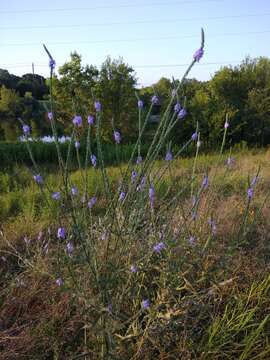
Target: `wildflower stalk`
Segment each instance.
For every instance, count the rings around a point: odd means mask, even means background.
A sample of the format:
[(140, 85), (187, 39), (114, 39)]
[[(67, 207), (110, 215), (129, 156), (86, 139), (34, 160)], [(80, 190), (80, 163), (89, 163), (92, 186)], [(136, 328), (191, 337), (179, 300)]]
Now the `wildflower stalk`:
[[(193, 196), (194, 186), (194, 181), (196, 169), (197, 162), (199, 151), (199, 146), (196, 146), (196, 152), (193, 164), (193, 166), (191, 180), (191, 197)], [(198, 135), (198, 141), (200, 141), (200, 132)], [(198, 130), (198, 124), (197, 122), (197, 125), (196, 134)]]

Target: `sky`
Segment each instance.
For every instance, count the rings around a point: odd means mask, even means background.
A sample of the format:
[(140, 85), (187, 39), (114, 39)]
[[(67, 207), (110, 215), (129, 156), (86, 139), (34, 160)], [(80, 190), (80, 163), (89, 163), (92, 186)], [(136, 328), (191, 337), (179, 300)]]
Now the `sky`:
[(264, 56), (270, 57), (270, 0), (119, 0), (86, 1), (54, 0), (39, 1), (29, 0), (0, 0), (0, 68), (6, 69), (11, 73), (18, 75), (31, 72), (33, 62), (35, 73), (48, 77), (49, 73), (47, 56), (42, 46), (44, 42), (55, 59), (57, 67), (69, 60), (71, 51), (77, 51), (82, 57), (83, 64), (92, 64), (98, 67), (104, 62), (107, 56), (114, 58), (123, 57), (124, 62), (130, 65), (135, 71), (140, 86), (146, 86), (154, 83), (162, 77), (177, 78), (182, 76), (195, 51), (200, 45), (200, 30), (203, 26), (205, 33), (205, 55), (199, 64), (195, 66), (189, 76), (202, 80), (209, 80), (221, 66), (237, 65), (247, 56), (255, 57)]

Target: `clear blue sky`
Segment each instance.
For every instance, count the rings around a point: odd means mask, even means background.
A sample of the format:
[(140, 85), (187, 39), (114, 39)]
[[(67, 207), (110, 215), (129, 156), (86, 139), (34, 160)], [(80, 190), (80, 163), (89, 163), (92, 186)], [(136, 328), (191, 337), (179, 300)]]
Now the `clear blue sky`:
[(47, 1), (22, 0), (2, 0), (0, 4), (0, 67), (8, 70), (12, 73), (20, 75), (31, 71), (31, 62), (35, 63), (35, 72), (48, 76), (47, 57), (42, 47), (42, 43), (46, 44), (53, 55), (58, 66), (68, 60), (70, 52), (75, 50), (82, 55), (83, 62), (99, 66), (109, 54), (113, 58), (120, 56), (135, 69), (139, 82), (147, 85), (155, 82), (162, 76), (179, 78), (183, 73), (186, 67), (178, 66), (151, 67), (153, 65), (179, 65), (188, 63), (200, 43), (200, 28), (204, 26), (206, 37), (205, 55), (200, 64), (193, 69), (191, 76), (201, 80), (207, 80), (221, 67), (220, 63), (236, 65), (248, 55), (252, 57), (265, 56), (270, 57), (270, 0), (123, 0), (119, 1), (113, 0), (90, 1), (84, 0), (71, 1), (67, 0)]

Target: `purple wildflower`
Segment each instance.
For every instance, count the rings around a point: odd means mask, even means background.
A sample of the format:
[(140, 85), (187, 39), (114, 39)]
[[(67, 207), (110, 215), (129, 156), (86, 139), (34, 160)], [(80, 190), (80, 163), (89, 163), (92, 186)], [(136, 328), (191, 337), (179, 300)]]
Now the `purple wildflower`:
[(96, 112), (100, 112), (101, 110), (101, 103), (99, 101), (95, 101), (94, 105)]
[(171, 151), (167, 151), (165, 158), (166, 161), (172, 161), (173, 160), (173, 156)]
[(73, 243), (69, 241), (67, 244), (66, 249), (67, 252), (69, 256), (71, 256), (73, 251), (74, 251), (74, 247)]
[(142, 109), (144, 105), (142, 100), (138, 100), (138, 108), (141, 109)]
[(73, 124), (78, 127), (81, 127), (82, 125), (82, 117), (80, 115), (76, 115), (73, 119)]
[(250, 186), (253, 187), (255, 186), (259, 178), (256, 174), (255, 178), (254, 176), (251, 182)]
[(196, 237), (194, 236), (190, 236), (188, 240), (189, 244), (192, 246), (194, 246), (196, 243)]
[(48, 254), (49, 249), (49, 245), (48, 242), (44, 245), (43, 250), (45, 254)]
[(229, 166), (233, 165), (234, 161), (234, 158), (230, 156), (229, 156), (227, 160), (226, 164)]
[(52, 197), (53, 200), (60, 200), (61, 196), (61, 193), (59, 192), (53, 192)]
[(74, 197), (75, 196), (78, 194), (78, 190), (74, 185), (71, 189), (71, 193)]
[(97, 165), (97, 159), (95, 155), (93, 153), (90, 157), (93, 168), (94, 167), (98, 166)]
[(131, 265), (130, 270), (132, 273), (136, 273), (138, 270), (137, 266), (135, 265)]
[(248, 187), (247, 193), (248, 199), (251, 199), (253, 196), (254, 191), (252, 187), (250, 187), (249, 189)]
[(152, 209), (154, 207), (155, 191), (153, 185), (150, 185), (149, 190), (149, 195), (150, 205)]
[(177, 102), (174, 107), (174, 111), (177, 113), (179, 113), (180, 109), (181, 111), (181, 106), (179, 102)]
[(209, 184), (209, 180), (207, 175), (205, 175), (203, 180), (202, 183), (202, 188), (206, 189), (207, 188)]
[(54, 59), (52, 58), (50, 58), (49, 62), (49, 66), (52, 72), (55, 68), (56, 64), (56, 63)]
[(125, 199), (126, 193), (123, 191), (120, 192), (119, 200), (122, 201)]
[(158, 104), (159, 100), (157, 96), (155, 94), (153, 97), (152, 95), (151, 101), (152, 105), (154, 105)]
[(43, 183), (43, 179), (41, 175), (39, 174), (35, 175), (33, 177), (36, 183), (40, 185), (44, 184)]
[(142, 160), (142, 156), (139, 155), (137, 158), (136, 163), (138, 166), (141, 162), (142, 164), (143, 158)]
[(229, 126), (229, 124), (227, 120), (226, 119), (224, 126), (224, 127), (226, 130)]
[(141, 179), (141, 181), (139, 185), (138, 185), (136, 190), (138, 191), (143, 190), (146, 184), (146, 176), (143, 176)]
[(193, 57), (196, 62), (199, 62), (202, 57), (203, 57), (204, 51), (202, 48), (200, 48), (194, 53)]
[(146, 299), (142, 301), (142, 306), (144, 309), (148, 309), (150, 306), (150, 301), (147, 299)]
[(63, 227), (59, 227), (61, 228), (58, 228), (57, 235), (58, 239), (64, 239), (66, 235), (65, 229)]
[(88, 208), (91, 209), (92, 209), (92, 207), (96, 204), (97, 200), (96, 196), (92, 197), (88, 202)]
[(57, 278), (59, 279), (55, 279), (57, 280), (55, 281), (57, 286), (59, 286), (59, 287), (63, 285), (63, 283), (64, 283), (62, 278)]
[(164, 249), (165, 249), (166, 246), (165, 245), (163, 242), (161, 242), (157, 243), (157, 244), (153, 246), (153, 251), (157, 253), (159, 253)]
[(131, 174), (131, 182), (134, 183), (138, 174), (137, 173), (134, 169)]
[(93, 125), (94, 123), (94, 117), (91, 115), (89, 115), (87, 119), (89, 125)]
[(23, 128), (23, 131), (24, 135), (29, 135), (30, 133), (30, 127), (28, 125), (24, 124), (22, 128)]
[(179, 111), (178, 116), (179, 117), (177, 118), (182, 119), (187, 115), (187, 112), (185, 108), (183, 108)]
[(75, 144), (74, 145), (76, 149), (79, 149), (80, 147), (80, 142), (79, 141), (75, 141)]
[(198, 135), (197, 132), (196, 132), (192, 134), (191, 138), (193, 141), (197, 140)]
[(53, 119), (53, 113), (52, 112), (48, 112), (47, 115), (48, 118), (51, 122)]
[(208, 223), (211, 229), (212, 235), (216, 235), (217, 229), (216, 223), (211, 219), (210, 220), (209, 218)]
[(41, 240), (43, 236), (43, 232), (41, 230), (38, 234), (37, 239), (39, 242)]
[(121, 135), (119, 131), (114, 131), (114, 135), (113, 133), (114, 137), (114, 139), (117, 144), (120, 144), (121, 140)]

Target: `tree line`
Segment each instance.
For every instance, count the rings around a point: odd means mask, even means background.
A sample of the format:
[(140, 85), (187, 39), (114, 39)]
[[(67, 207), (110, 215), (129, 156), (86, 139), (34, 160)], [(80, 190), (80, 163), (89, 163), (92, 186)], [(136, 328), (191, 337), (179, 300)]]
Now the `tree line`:
[[(215, 147), (220, 138), (226, 115), (230, 125), (228, 131), (229, 141), (232, 145), (243, 141), (252, 146), (264, 146), (270, 143), (270, 59), (263, 57), (254, 59), (247, 57), (242, 63), (236, 66), (226, 66), (217, 71), (209, 81), (199, 81), (195, 79), (186, 79), (179, 95), (179, 102), (187, 111), (186, 117), (177, 123), (172, 136), (176, 144), (182, 144), (190, 135), (199, 123), (202, 141), (206, 144), (208, 148)], [(138, 122), (137, 117), (137, 96), (143, 101), (145, 113), (149, 108), (153, 94), (158, 96), (159, 102), (153, 110), (154, 115), (161, 113), (168, 104), (170, 94), (179, 82), (173, 79), (162, 78), (152, 86), (139, 89), (137, 85), (136, 73), (133, 68), (124, 62), (122, 58), (116, 59), (107, 58), (99, 70), (94, 65), (83, 65), (81, 56), (74, 51), (70, 56), (70, 60), (58, 69), (59, 76), (53, 76), (53, 92), (54, 106), (57, 116), (58, 130), (60, 134), (70, 134), (72, 125), (71, 119), (78, 113), (86, 119), (87, 115), (94, 114), (94, 99), (98, 99), (102, 103), (103, 117), (102, 136), (105, 142), (112, 142), (112, 128), (116, 128), (121, 131), (124, 142), (131, 143), (136, 139)], [(50, 134), (50, 126), (47, 116), (49, 97), (49, 81), (40, 75), (34, 74), (27, 74), (20, 77), (11, 74), (6, 70), (0, 70), (0, 140), (16, 140), (21, 133), (21, 127), (18, 118), (30, 125), (34, 137)], [(146, 143), (157, 125), (148, 123), (144, 140)], [(174, 103), (170, 111), (174, 111)]]

